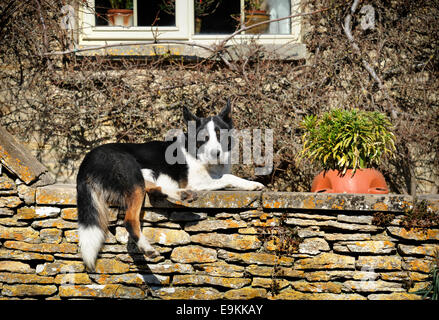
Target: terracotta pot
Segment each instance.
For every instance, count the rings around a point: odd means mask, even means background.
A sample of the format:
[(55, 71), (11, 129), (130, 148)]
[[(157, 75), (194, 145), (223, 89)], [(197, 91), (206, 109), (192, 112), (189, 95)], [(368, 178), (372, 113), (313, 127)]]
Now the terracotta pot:
[(354, 175), (352, 177), (352, 170), (347, 170), (346, 174), (342, 176), (339, 171), (335, 170), (323, 171), (314, 178), (311, 189), (311, 192), (333, 193), (358, 193), (381, 194), (387, 194), (389, 191), (384, 176), (378, 171), (374, 169), (357, 169)]
[[(270, 19), (270, 15), (265, 12), (267, 11), (258, 11), (254, 10), (256, 11), (246, 11), (245, 14), (245, 25), (247, 26), (251, 26), (257, 23), (264, 22), (262, 21), (267, 21)], [(246, 34), (262, 34), (266, 32), (268, 30), (269, 24), (267, 23), (250, 29), (246, 31)]]
[(107, 12), (108, 22), (110, 26), (123, 26), (128, 27), (133, 25), (133, 10), (129, 9), (109, 9)]

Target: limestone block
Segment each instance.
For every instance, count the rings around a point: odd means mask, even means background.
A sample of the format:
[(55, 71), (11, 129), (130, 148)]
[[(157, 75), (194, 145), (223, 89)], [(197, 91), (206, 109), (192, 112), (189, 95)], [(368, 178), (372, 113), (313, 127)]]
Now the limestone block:
[(361, 224), (372, 224), (373, 216), (371, 215), (363, 216), (365, 215), (345, 215), (339, 214), (337, 217), (337, 221), (342, 222), (352, 223)]
[(290, 282), (287, 280), (280, 278), (261, 278), (254, 277), (252, 280), (251, 286), (254, 287), (260, 287), (268, 289), (271, 289), (274, 284), (278, 289), (279, 290), (283, 289), (289, 286)]
[(49, 228), (68, 229), (77, 229), (78, 225), (76, 222), (67, 221), (61, 218), (56, 218), (54, 219), (48, 219), (38, 220), (33, 222), (32, 225), (33, 228)]
[(96, 283), (101, 284), (117, 284), (119, 283), (133, 285), (141, 285), (147, 283), (147, 284), (164, 285), (170, 285), (170, 276), (156, 275), (152, 274), (130, 273), (124, 274), (92, 274), (91, 276)]
[(194, 268), (189, 264), (177, 263), (173, 263), (169, 261), (165, 261), (158, 263), (152, 264), (148, 264), (142, 267), (137, 265), (130, 265), (130, 271), (145, 271), (150, 272), (153, 274), (170, 274), (177, 273), (188, 274), (194, 272)]
[(230, 278), (222, 277), (217, 277), (206, 275), (175, 275), (173, 278), (173, 285), (211, 285), (237, 289), (245, 286), (251, 284), (251, 279), (245, 278), (240, 278), (228, 277)]
[(282, 300), (366, 300), (366, 298), (361, 295), (357, 294), (346, 294), (324, 293), (305, 293), (301, 292), (291, 289), (285, 289), (278, 294), (268, 297), (272, 300), (277, 300), (275, 299)]
[(298, 281), (294, 281), (290, 283), (292, 288), (295, 290), (303, 292), (322, 293), (341, 293), (342, 291), (343, 286), (341, 283), (331, 282), (309, 282), (302, 280)]
[(371, 211), (403, 211), (411, 205), (412, 200), (411, 196), (405, 195), (387, 195), (365, 194), (336, 194), (338, 195), (323, 193), (303, 193), (281, 192), (264, 192), (262, 195), (262, 206), (266, 209), (284, 209), (282, 208), (309, 209), (338, 210)]
[(306, 238), (299, 246), (299, 253), (314, 255), (321, 253), (323, 251), (329, 251), (330, 249), (329, 245), (328, 244), (324, 239), (318, 238)]
[(150, 222), (154, 223), (155, 222), (159, 222), (168, 221), (168, 214), (166, 211), (160, 210), (154, 210), (156, 211), (150, 210), (146, 210), (143, 212), (142, 221)]
[(439, 229), (430, 229), (430, 228), (425, 230), (415, 229), (406, 230), (405, 228), (390, 226), (391, 227), (387, 227), (387, 229), (390, 233), (390, 234), (399, 238), (420, 241), (435, 240), (439, 240)]
[(16, 218), (22, 220), (34, 219), (37, 218), (35, 207), (19, 207), (21, 208), (17, 208)]
[(3, 244), (5, 248), (14, 249), (23, 251), (27, 251), (45, 253), (77, 253), (78, 249), (76, 245), (68, 243), (58, 243), (60, 244), (54, 243), (30, 243), (18, 241), (7, 241)]
[(267, 265), (274, 265), (291, 266), (294, 259), (290, 257), (278, 256), (274, 254), (259, 252), (249, 252), (243, 253), (231, 252), (220, 249), (218, 252), (218, 256), (228, 262), (236, 262), (248, 264)]
[(56, 205), (54, 204), (63, 205), (76, 205), (76, 186), (68, 184), (65, 185), (61, 184), (51, 185), (37, 188), (36, 195), (36, 203), (42, 205)]
[(1, 226), (0, 224), (0, 239), (7, 239), (14, 240), (23, 241), (31, 243), (36, 243), (40, 241), (39, 236), (39, 232), (35, 231), (35, 230), (29, 227), (9, 227)]
[(402, 287), (402, 283), (379, 280), (373, 281), (375, 280), (360, 281), (348, 280), (343, 283), (344, 289), (350, 292), (380, 292), (384, 291), (395, 292), (402, 292), (407, 291)]
[(359, 269), (364, 268), (378, 270), (390, 270), (394, 271), (398, 270), (402, 270), (402, 261), (400, 257), (396, 256), (359, 256), (355, 266)]
[(65, 220), (68, 220), (77, 221), (77, 208), (63, 208), (61, 211), (61, 218)]
[(13, 208), (15, 208), (22, 204), (24, 202), (17, 196), (1, 196), (0, 199), (0, 207)]
[(206, 232), (213, 231), (221, 229), (231, 229), (244, 228), (248, 226), (244, 221), (240, 220), (227, 219), (225, 220), (217, 220), (209, 219), (195, 222), (190, 222), (185, 225), (185, 231), (192, 232), (198, 232), (202, 231)]
[(439, 244), (424, 244), (417, 246), (401, 244), (398, 244), (398, 248), (401, 253), (405, 255), (415, 255), (430, 256), (434, 256), (435, 249), (439, 251)]
[(65, 240), (69, 243), (78, 243), (79, 241), (79, 239), (78, 230), (67, 230), (65, 231), (64, 232), (64, 236)]
[(191, 246), (178, 247), (174, 248), (171, 255), (171, 260), (175, 262), (186, 263), (202, 263), (215, 262), (217, 259), (217, 254), (216, 250), (195, 245), (189, 245)]
[(55, 243), (57, 244), (61, 242), (62, 240), (62, 230), (54, 228), (47, 228), (49, 229), (44, 229), (40, 230), (40, 238), (43, 243)]
[(191, 241), (197, 243), (208, 246), (223, 248), (229, 248), (242, 251), (247, 250), (257, 249), (261, 247), (262, 243), (257, 236), (250, 235), (232, 234), (208, 233), (202, 233), (200, 234), (196, 234), (191, 236)]
[(33, 274), (29, 274), (5, 272), (0, 272), (0, 282), (11, 284), (54, 284), (54, 279), (53, 277), (41, 276)]
[(6, 208), (1, 208), (0, 206), (0, 215), (5, 216), (13, 216), (15, 212), (16, 211)]
[(62, 273), (64, 274), (60, 274), (56, 275), (54, 282), (57, 284), (64, 285), (75, 285), (86, 284), (90, 284), (92, 283), (90, 278), (88, 274), (86, 273)]
[(334, 252), (351, 253), (379, 254), (388, 254), (396, 251), (396, 247), (394, 242), (383, 240), (377, 240), (373, 241), (369, 240), (367, 241), (344, 241), (335, 243), (333, 247)]
[(125, 273), (129, 271), (130, 267), (130, 265), (119, 261), (115, 259), (99, 259), (96, 261), (95, 272), (98, 273), (106, 273), (110, 274), (115, 273)]
[(33, 204), (35, 203), (36, 195), (36, 188), (28, 186), (24, 184), (21, 184), (17, 186), (17, 190), (20, 198), (27, 204)]
[(301, 259), (296, 261), (294, 265), (295, 269), (355, 269), (355, 257), (340, 255), (332, 253), (322, 253), (317, 256), (310, 258)]
[(315, 226), (324, 227), (328, 227), (341, 230), (361, 232), (374, 232), (380, 229), (378, 227), (373, 225), (359, 224), (344, 223), (332, 220), (315, 220), (309, 219), (291, 218), (287, 218), (285, 221), (286, 224), (297, 226), (306, 227)]
[(368, 301), (369, 300), (422, 300), (422, 296), (420, 295), (413, 294), (404, 292), (392, 292), (394, 293), (385, 294), (379, 293), (381, 294), (371, 294), (367, 296)]
[(16, 190), (16, 186), (13, 180), (8, 177), (5, 175), (0, 175), (0, 190)]
[(57, 292), (57, 287), (54, 285), (48, 285), (26, 284), (22, 284), (8, 285), (4, 284), (2, 290), (2, 295), (7, 296), (13, 297), (17, 297), (30, 296), (28, 297), (37, 296), (49, 296)]
[(187, 244), (191, 241), (190, 237), (188, 233), (182, 230), (178, 230), (162, 228), (158, 228), (144, 227), (142, 232), (148, 240), (152, 243), (156, 243), (167, 246), (182, 245)]
[(54, 261), (54, 256), (51, 254), (44, 254), (33, 252), (25, 252), (18, 250), (9, 250), (5, 248), (0, 248), (0, 259), (19, 260), (25, 261), (32, 260)]
[(306, 280), (311, 281), (343, 281), (347, 279), (353, 279), (354, 275), (355, 274), (359, 272), (357, 271), (335, 270), (330, 270), (326, 271), (322, 271), (306, 272), (305, 276)]
[(405, 270), (417, 272), (429, 273), (431, 269), (432, 261), (426, 259), (409, 257), (405, 257), (404, 260), (403, 269)]
[(32, 154), (29, 150), (25, 147), (13, 136), (6, 130), (0, 126), (0, 164), (4, 165), (10, 171), (16, 175), (28, 185), (38, 179), (44, 184), (49, 184), (54, 182), (54, 178), (47, 174), (47, 170)]
[(207, 274), (213, 276), (217, 276), (221, 277), (225, 276), (230, 277), (243, 277), (244, 275), (245, 267), (237, 265), (229, 264), (223, 261), (217, 261), (213, 263), (207, 263), (195, 265), (198, 271), (203, 274)]
[(144, 291), (139, 288), (128, 286), (124, 286), (120, 284), (108, 284), (104, 285), (92, 284), (90, 285), (64, 285), (59, 287), (59, 296), (63, 298), (71, 298), (75, 297), (86, 298), (105, 298), (128, 299), (143, 299), (145, 295)]
[(255, 288), (247, 287), (245, 288), (237, 289), (233, 289), (228, 291), (224, 294), (224, 298), (226, 299), (237, 300), (247, 300), (257, 298), (265, 298), (267, 294), (266, 290), (262, 288)]
[(0, 225), (7, 227), (21, 227), (29, 225), (26, 222), (18, 220), (16, 216), (13, 217), (10, 217), (0, 218)]
[(18, 273), (31, 273), (35, 271), (27, 264), (17, 261), (9, 261), (5, 260), (7, 261), (0, 261), (0, 271), (6, 271)]
[(158, 288), (153, 291), (153, 295), (165, 300), (208, 300), (221, 299), (224, 295), (214, 288), (196, 287), (166, 287), (164, 288)]
[[(195, 208), (258, 208), (260, 204), (260, 199), (262, 192), (252, 191), (242, 191), (238, 192), (234, 191), (217, 191), (213, 192), (198, 192), (198, 199), (190, 203), (185, 203), (184, 205), (188, 207)], [(177, 202), (178, 205), (182, 205), (183, 203)]]
[(36, 274), (41, 275), (56, 275), (62, 273), (80, 273), (84, 272), (85, 268), (84, 264), (80, 261), (71, 261), (65, 260), (67, 261), (60, 261), (41, 264), (36, 266)]
[(371, 235), (367, 233), (352, 233), (347, 234), (343, 233), (325, 233), (324, 238), (325, 240), (330, 241), (345, 241), (366, 240), (371, 240)]

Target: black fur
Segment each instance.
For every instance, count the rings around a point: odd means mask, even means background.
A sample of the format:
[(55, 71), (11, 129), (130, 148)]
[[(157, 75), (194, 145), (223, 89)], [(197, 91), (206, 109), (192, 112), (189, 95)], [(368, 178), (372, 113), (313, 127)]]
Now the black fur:
[(180, 181), (187, 178), (187, 165), (178, 163), (171, 165), (165, 161), (165, 152), (167, 148), (172, 142), (160, 141), (152, 141), (150, 142), (141, 144), (115, 143), (102, 145), (89, 152), (85, 157), (79, 169), (77, 180), (77, 194), (78, 220), (79, 224), (83, 226), (98, 225), (99, 221), (96, 209), (92, 206), (91, 189), (95, 186), (102, 189), (110, 199), (105, 199), (107, 202), (112, 200), (114, 205), (118, 206), (123, 210), (125, 206), (124, 199), (133, 192), (136, 187), (145, 188), (144, 178), (141, 173), (142, 168), (150, 169), (154, 172), (155, 178), (161, 173), (165, 173), (175, 180)]

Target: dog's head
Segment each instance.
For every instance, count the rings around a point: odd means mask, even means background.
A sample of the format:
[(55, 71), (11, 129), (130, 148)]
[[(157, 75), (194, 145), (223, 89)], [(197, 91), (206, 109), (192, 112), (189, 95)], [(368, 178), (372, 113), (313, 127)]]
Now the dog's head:
[[(183, 115), (188, 127), (188, 133), (195, 128), (195, 135), (188, 134), (188, 145), (190, 149), (191, 144), (196, 146), (196, 151), (197, 159), (206, 165), (224, 164), (229, 163), (231, 146), (231, 136), (233, 125), (231, 114), (232, 109), (231, 107), (230, 100), (228, 100), (226, 105), (218, 115), (205, 118), (201, 118), (194, 115), (187, 107), (183, 107)], [(195, 139), (197, 141), (191, 141), (191, 139)]]

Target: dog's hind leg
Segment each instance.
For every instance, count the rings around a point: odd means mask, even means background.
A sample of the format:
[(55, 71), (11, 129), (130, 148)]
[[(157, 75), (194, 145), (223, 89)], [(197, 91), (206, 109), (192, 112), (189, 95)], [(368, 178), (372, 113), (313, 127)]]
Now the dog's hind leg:
[(126, 200), (127, 208), (124, 221), (125, 221), (125, 225), (130, 235), (134, 240), (139, 248), (149, 257), (155, 257), (159, 255), (159, 254), (150, 244), (144, 235), (142, 234), (140, 226), (140, 214), (144, 199), (145, 191), (141, 186), (135, 187), (134, 191), (128, 196)]

